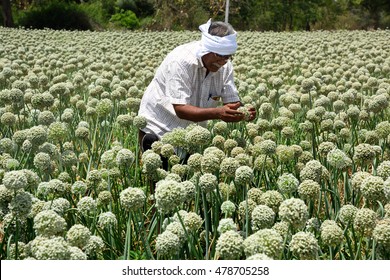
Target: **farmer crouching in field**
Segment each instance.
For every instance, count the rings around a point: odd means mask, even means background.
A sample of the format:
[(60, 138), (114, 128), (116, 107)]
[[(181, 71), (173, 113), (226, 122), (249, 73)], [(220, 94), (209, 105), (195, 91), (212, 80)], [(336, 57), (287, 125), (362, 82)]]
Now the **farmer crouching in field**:
[[(236, 32), (231, 25), (223, 22), (213, 22), (209, 21), (199, 27), (202, 33), (201, 40), (180, 45), (168, 54), (159, 67), (153, 79), (147, 88), (142, 98), (138, 115), (143, 116), (147, 119), (147, 126), (139, 132), (140, 145), (143, 151), (150, 149), (153, 142), (158, 140), (166, 133), (171, 131), (175, 128), (184, 128), (195, 122), (206, 127), (206, 120), (218, 119), (228, 122), (237, 122), (243, 120), (244, 115), (237, 110), (241, 105), (237, 89), (234, 83), (233, 74), (233, 67), (230, 60), (237, 49)], [(253, 120), (256, 115), (256, 111), (251, 109), (249, 120)], [(225, 105), (217, 107), (219, 101)]]

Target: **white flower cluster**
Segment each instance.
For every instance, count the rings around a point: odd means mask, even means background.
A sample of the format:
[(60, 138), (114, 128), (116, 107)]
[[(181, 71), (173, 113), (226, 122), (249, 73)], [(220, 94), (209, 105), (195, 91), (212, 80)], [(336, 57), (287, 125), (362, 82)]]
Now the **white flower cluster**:
[(209, 130), (201, 126), (195, 125), (197, 126), (195, 126), (191, 128), (187, 132), (185, 136), (185, 140), (188, 145), (193, 149), (197, 150), (198, 147), (204, 146), (208, 144), (211, 140), (211, 134)]
[(157, 182), (155, 192), (156, 206), (159, 211), (164, 212), (168, 212), (175, 209), (180, 203), (184, 201), (185, 197), (184, 198), (185, 191), (183, 185), (176, 181), (172, 180), (162, 180)]
[(298, 232), (292, 236), (292, 238), (289, 244), (289, 250), (301, 260), (306, 260), (317, 259), (318, 255), (319, 245), (318, 247), (318, 242), (314, 235), (312, 233), (308, 232)]
[(340, 170), (344, 169), (348, 167), (352, 164), (352, 160), (342, 151), (336, 148), (336, 149), (331, 150), (327, 155), (327, 160), (330, 165), (331, 166), (337, 169), (341, 169)]
[(328, 245), (333, 247), (337, 246), (341, 244), (343, 240), (343, 230), (337, 225), (335, 221), (331, 220), (325, 220), (322, 224), (320, 230), (321, 228), (321, 238), (324, 243)]
[(279, 177), (277, 181), (277, 185), (280, 192), (284, 194), (290, 194), (296, 191), (297, 191), (299, 184), (298, 178), (297, 180), (294, 175), (289, 173), (285, 173)]
[(134, 211), (139, 209), (142, 208), (145, 202), (146, 198), (144, 191), (139, 188), (134, 188), (130, 187), (125, 189), (120, 193), (120, 199), (121, 205), (125, 210), (130, 211)]
[(279, 259), (283, 249), (283, 239), (280, 234), (276, 231), (272, 229), (262, 229), (247, 237), (244, 241), (244, 249), (246, 257), (249, 257), (259, 253), (263, 253), (270, 257), (274, 259)]
[(230, 230), (223, 232), (219, 238), (218, 238), (216, 246), (216, 254), (222, 258), (222, 259), (229, 260), (233, 260), (240, 259), (241, 255), (242, 255), (244, 246), (243, 243), (243, 238), (240, 234), (233, 230)]
[(289, 198), (291, 199), (284, 200), (281, 204), (279, 208), (279, 214), (282, 221), (285, 221), (295, 228), (302, 228), (305, 224), (308, 218), (308, 210), (306, 205), (303, 200), (296, 198)]
[(253, 209), (252, 214), (252, 229), (255, 231), (266, 228), (271, 228), (274, 223), (275, 216), (275, 212), (269, 207), (265, 205), (258, 205)]
[(219, 222), (218, 227), (217, 229), (220, 234), (224, 233), (228, 231), (235, 231), (237, 230), (237, 226), (234, 222), (232, 218), (224, 218), (226, 219), (221, 219)]

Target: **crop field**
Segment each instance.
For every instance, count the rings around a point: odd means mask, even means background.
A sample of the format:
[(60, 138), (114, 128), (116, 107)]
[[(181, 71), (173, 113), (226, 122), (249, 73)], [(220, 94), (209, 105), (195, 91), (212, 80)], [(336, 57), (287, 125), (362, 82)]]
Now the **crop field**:
[[(179, 44), (200, 39), (200, 32), (88, 32), (14, 29), (0, 28), (0, 259), (78, 260), (95, 259), (216, 260), (220, 259), (343, 260), (390, 259), (390, 30), (279, 33), (238, 31), (239, 48), (233, 59), (235, 80), (243, 105), (256, 107), (257, 117), (252, 122), (226, 123), (219, 120), (209, 121), (206, 128), (195, 124), (183, 129), (175, 129), (153, 144), (152, 149), (141, 154), (138, 143), (138, 130), (146, 125), (145, 118), (137, 114), (141, 98), (156, 69), (167, 53)], [(169, 167), (163, 170), (161, 157), (168, 157)], [(182, 160), (183, 151), (189, 155), (187, 162)]]

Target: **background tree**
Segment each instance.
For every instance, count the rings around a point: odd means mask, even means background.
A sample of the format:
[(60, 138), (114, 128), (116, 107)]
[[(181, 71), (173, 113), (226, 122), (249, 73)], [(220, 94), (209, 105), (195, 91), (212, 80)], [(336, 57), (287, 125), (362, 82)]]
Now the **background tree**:
[(155, 8), (154, 27), (160, 29), (172, 29), (176, 30), (189, 29), (194, 29), (198, 27), (200, 23), (201, 23), (208, 19), (210, 15), (208, 9), (208, 5), (207, 1), (195, 0), (155, 0)]
[[(237, 30), (278, 31), (312, 30), (325, 29), (329, 30), (336, 29), (372, 29), (380, 28), (384, 29), (390, 27), (390, 0), (230, 0), (229, 21)], [(224, 21), (226, 0), (0, 0), (2, 15), (3, 26), (13, 26), (15, 21), (16, 25), (20, 27), (23, 15), (33, 9), (42, 10), (47, 6), (57, 2), (67, 9), (69, 5), (74, 9), (79, 9), (86, 14), (94, 29), (101, 30), (115, 28), (110, 20), (114, 15), (134, 13), (139, 21), (139, 28), (145, 28), (157, 30), (169, 29), (176, 30), (182, 30), (187, 29), (196, 30), (200, 24), (211, 18)], [(42, 14), (41, 18), (37, 15), (38, 20), (47, 21)]]
[(11, 1), (9, 0), (1, 0), (2, 10), (3, 21), (3, 25), (6, 27), (13, 27), (14, 25), (11, 6)]
[(370, 16), (371, 22), (372, 27), (375, 29), (379, 28), (380, 26), (381, 13), (389, 13), (390, 11), (390, 1), (388, 0), (362, 0), (360, 4), (363, 8), (367, 10)]

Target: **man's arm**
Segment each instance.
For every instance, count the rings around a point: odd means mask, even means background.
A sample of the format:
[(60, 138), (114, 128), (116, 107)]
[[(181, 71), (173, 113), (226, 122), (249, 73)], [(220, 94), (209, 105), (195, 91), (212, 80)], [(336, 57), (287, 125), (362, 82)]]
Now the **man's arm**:
[(240, 102), (235, 102), (237, 103), (232, 103), (224, 104), (224, 106), (213, 108), (203, 108), (190, 105), (186, 104), (173, 104), (176, 114), (179, 118), (189, 120), (195, 122), (199, 122), (214, 119), (220, 119), (226, 122), (237, 122), (241, 121), (244, 117), (242, 113), (236, 110), (240, 107)]

